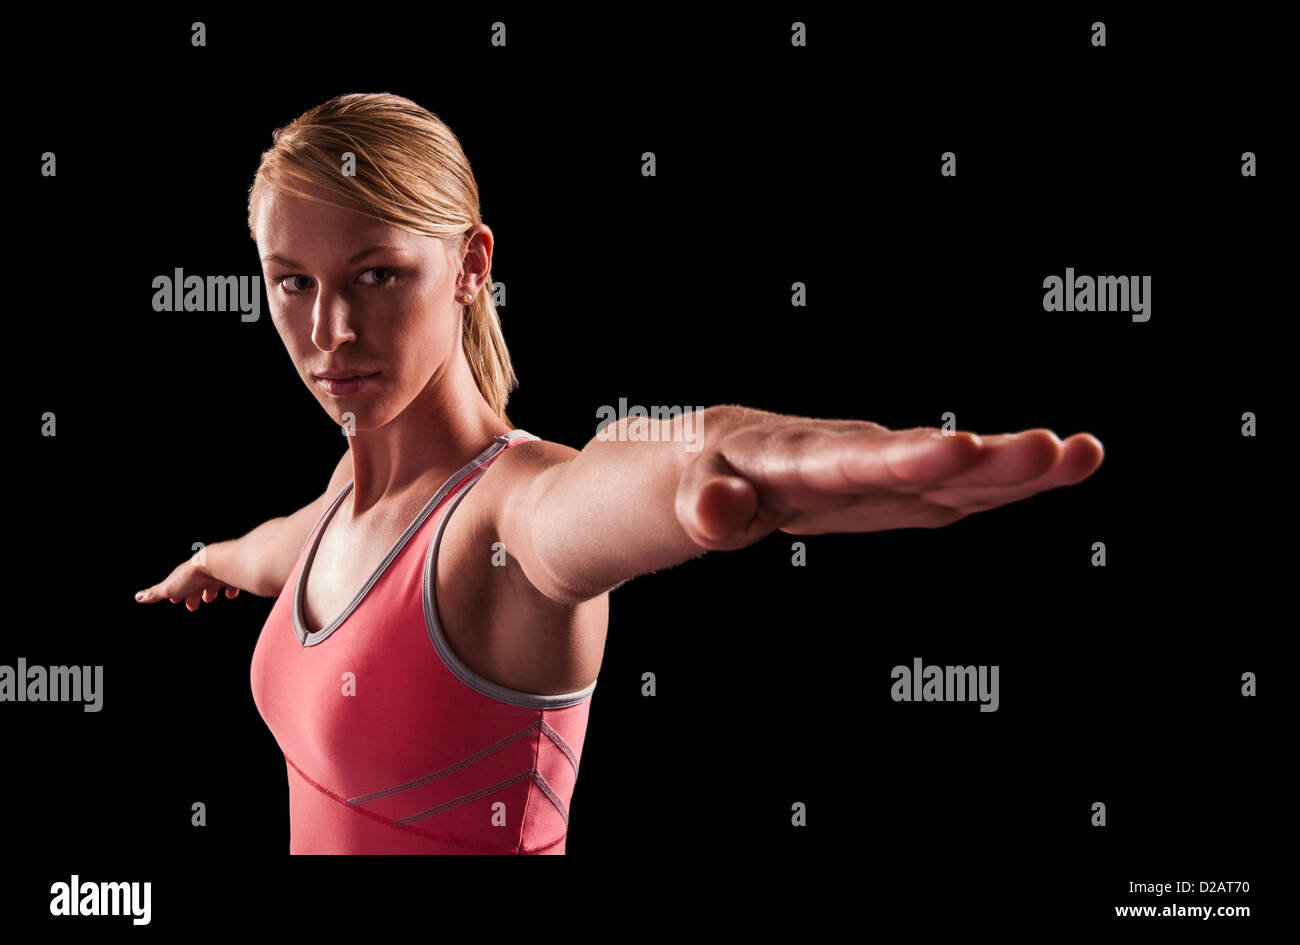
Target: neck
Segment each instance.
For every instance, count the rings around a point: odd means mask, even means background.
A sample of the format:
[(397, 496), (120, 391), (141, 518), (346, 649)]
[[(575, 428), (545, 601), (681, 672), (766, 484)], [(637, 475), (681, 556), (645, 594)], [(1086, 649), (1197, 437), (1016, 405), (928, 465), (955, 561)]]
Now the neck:
[(396, 417), (377, 428), (358, 432), (348, 440), (353, 466), (353, 488), (347, 499), (354, 518), (384, 500), (400, 496), (412, 487), (423, 487), (429, 478), (446, 478), (484, 449), (494, 437), (508, 431), (509, 427), (492, 411), (477, 386), (460, 347), (437, 369), (421, 393)]

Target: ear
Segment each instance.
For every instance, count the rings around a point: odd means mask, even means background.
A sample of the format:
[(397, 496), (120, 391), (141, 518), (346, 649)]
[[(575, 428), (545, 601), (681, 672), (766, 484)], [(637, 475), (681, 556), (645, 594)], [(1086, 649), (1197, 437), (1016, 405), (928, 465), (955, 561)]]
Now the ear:
[(493, 247), (493, 236), (490, 229), (484, 224), (478, 224), (466, 232), (462, 239), (458, 263), (459, 279), (465, 286), (466, 291), (475, 294), (487, 281), (490, 276)]

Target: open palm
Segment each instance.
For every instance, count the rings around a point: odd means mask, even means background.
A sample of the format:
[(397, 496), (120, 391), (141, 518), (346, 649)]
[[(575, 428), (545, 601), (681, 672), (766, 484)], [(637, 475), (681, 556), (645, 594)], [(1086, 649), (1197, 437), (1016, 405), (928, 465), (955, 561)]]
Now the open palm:
[(1062, 441), (1051, 431), (1040, 427), (1016, 433), (982, 436), (967, 431), (945, 434), (932, 426), (893, 431), (873, 422), (792, 419), (784, 424), (737, 430), (691, 461), (679, 485), (676, 502), (677, 518), (695, 543), (715, 551), (745, 547), (776, 529), (792, 534), (875, 531), (898, 528), (937, 527), (950, 524), (970, 514), (1018, 501), (1045, 490), (1081, 482), (1097, 469), (1105, 455), (1100, 441), (1084, 432)]

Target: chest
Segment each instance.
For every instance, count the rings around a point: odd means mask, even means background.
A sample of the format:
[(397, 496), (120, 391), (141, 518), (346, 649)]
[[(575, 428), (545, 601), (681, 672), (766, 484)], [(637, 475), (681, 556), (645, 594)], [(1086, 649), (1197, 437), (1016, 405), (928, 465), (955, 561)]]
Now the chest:
[[(434, 565), (429, 572), (443, 633), (454, 652), (470, 669), (494, 683), (523, 692), (542, 694), (566, 693), (582, 689), (597, 678), (603, 653), (608, 603), (604, 600), (584, 607), (581, 615), (538, 594), (517, 564), (494, 540), (487, 511), (475, 501), (477, 490), (471, 489), (446, 520)], [(420, 528), (410, 531), (422, 508), (419, 502), (401, 502), (358, 523), (349, 519), (348, 495), (325, 521), (303, 581), (302, 609), (306, 630), (314, 632), (331, 625), (366, 598), (380, 572), (393, 565), (397, 555), (418, 560), (422, 572), (430, 537), (445, 511), (435, 508)], [(347, 633), (346, 617), (335, 633)]]
[[(302, 611), (306, 629), (315, 633), (333, 624), (363, 595), (372, 580), (397, 551), (396, 546), (420, 509), (394, 509), (382, 514), (372, 515), (367, 522), (351, 522), (348, 513), (349, 492), (336, 511), (323, 522), (315, 550), (305, 567), (302, 592)], [(416, 549), (408, 546), (404, 553), (414, 553)]]

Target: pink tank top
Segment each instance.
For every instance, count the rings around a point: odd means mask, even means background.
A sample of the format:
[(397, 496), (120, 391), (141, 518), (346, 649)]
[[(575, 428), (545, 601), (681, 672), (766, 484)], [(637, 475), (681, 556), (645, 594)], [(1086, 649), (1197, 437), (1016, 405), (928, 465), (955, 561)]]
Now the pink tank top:
[(500, 436), (435, 493), (344, 612), (329, 625), (310, 632), (303, 623), (303, 585), (325, 526), (354, 483), (347, 484), (317, 521), (259, 636), (250, 669), (254, 702), (284, 755), (289, 785), (291, 854), (461, 853), (564, 853), (569, 813), (595, 682), (581, 691), (552, 695), (530, 694), (502, 687), (472, 672), (451, 649), (439, 623), (433, 575), (439, 541), (453, 508), (504, 449), (535, 436), (517, 429)]

